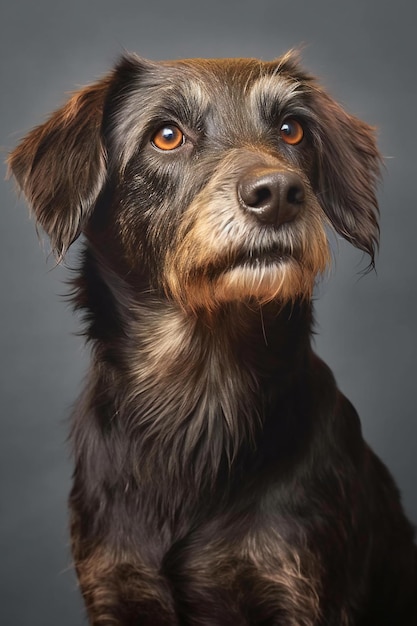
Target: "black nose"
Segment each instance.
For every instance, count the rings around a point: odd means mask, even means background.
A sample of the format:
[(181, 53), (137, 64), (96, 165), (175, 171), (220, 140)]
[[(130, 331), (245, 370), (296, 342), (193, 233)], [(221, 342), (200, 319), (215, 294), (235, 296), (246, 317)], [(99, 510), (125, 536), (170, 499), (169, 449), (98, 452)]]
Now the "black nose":
[(237, 188), (239, 201), (243, 209), (254, 216), (262, 223), (279, 225), (292, 220), (297, 216), (305, 199), (305, 189), (303, 181), (297, 173), (273, 168), (254, 168), (244, 174), (238, 182)]

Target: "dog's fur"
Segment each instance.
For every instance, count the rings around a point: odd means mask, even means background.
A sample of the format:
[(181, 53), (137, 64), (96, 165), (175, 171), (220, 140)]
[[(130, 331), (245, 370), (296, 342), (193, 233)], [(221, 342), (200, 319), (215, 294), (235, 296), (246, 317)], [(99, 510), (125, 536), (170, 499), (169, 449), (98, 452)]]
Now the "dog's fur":
[[(340, 393), (328, 368), (311, 350), (312, 292), (316, 277), (329, 265), (328, 229), (333, 229), (373, 259), (378, 236), (375, 188), (381, 163), (371, 127), (344, 112), (290, 54), (270, 63), (253, 60), (193, 60), (154, 63), (126, 55), (109, 76), (77, 93), (44, 124), (34, 129), (11, 154), (10, 167), (59, 258), (82, 232), (86, 241), (81, 272), (76, 282), (75, 303), (85, 314), (86, 334), (92, 345), (92, 363), (88, 383), (75, 411), (72, 434), (76, 462), (71, 500), (73, 556), (91, 625), (192, 626), (409, 626), (417, 624), (416, 556), (412, 528), (402, 512), (399, 495), (389, 473), (363, 441), (358, 416), (349, 401)], [(291, 189), (274, 205), (275, 215), (265, 215), (262, 193), (254, 202), (242, 190), (243, 180), (255, 185), (265, 176), (280, 194), (288, 179)], [(155, 147), (155, 132), (171, 123), (185, 134), (185, 142), (170, 152)], [(302, 141), (289, 146), (280, 128), (291, 117), (305, 129)]]

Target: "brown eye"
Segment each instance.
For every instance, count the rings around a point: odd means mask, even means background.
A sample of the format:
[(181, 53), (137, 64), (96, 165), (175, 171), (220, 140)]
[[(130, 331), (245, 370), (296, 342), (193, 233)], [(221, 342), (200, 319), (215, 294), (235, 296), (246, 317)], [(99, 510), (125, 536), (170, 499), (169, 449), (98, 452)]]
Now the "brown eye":
[(304, 132), (303, 128), (300, 123), (296, 120), (292, 118), (287, 118), (282, 124), (280, 128), (280, 135), (284, 142), (290, 145), (294, 145), (299, 144), (302, 140), (304, 136)]
[(155, 134), (152, 138), (151, 143), (157, 148), (164, 151), (170, 151), (176, 149), (184, 143), (185, 139), (184, 135), (178, 127), (174, 125), (167, 125), (160, 128)]

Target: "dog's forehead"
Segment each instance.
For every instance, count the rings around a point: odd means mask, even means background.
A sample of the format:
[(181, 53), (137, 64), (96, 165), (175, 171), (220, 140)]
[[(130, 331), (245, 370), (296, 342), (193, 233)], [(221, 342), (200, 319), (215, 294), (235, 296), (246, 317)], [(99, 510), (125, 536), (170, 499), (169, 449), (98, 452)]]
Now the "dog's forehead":
[(233, 85), (239, 88), (243, 88), (249, 83), (259, 77), (266, 74), (274, 74), (275, 68), (279, 68), (279, 61), (266, 63), (256, 59), (231, 58), (215, 59), (209, 59), (198, 58), (194, 59), (184, 59), (176, 61), (163, 61), (159, 63), (161, 72), (167, 72), (180, 78), (187, 80), (186, 78), (206, 81), (212, 85), (222, 84)]
[(291, 90), (301, 82), (301, 74), (295, 72), (295, 63), (290, 64), (283, 59), (266, 62), (255, 59), (232, 58), (226, 59), (186, 59), (178, 61), (162, 61), (150, 72), (155, 88), (168, 88), (191, 93), (204, 99), (208, 99), (213, 105), (216, 97), (240, 97), (255, 95), (266, 98), (269, 93), (273, 97), (278, 95), (287, 89)]

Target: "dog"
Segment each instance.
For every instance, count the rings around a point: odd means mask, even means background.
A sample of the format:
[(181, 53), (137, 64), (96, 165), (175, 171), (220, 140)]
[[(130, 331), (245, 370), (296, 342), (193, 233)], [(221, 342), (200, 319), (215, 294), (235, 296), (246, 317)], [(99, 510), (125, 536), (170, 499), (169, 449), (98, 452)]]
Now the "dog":
[(387, 469), (364, 442), (357, 412), (337, 388), (333, 374), (311, 349), (313, 288), (331, 262), (329, 234), (333, 231), (367, 254), (373, 267), (379, 234), (376, 193), (381, 161), (372, 128), (343, 110), (301, 65), (296, 54), (289, 53), (271, 63), (252, 59), (148, 61), (127, 53), (108, 76), (74, 94), (64, 106), (26, 136), (10, 156), (9, 166), (59, 260), (82, 233), (84, 241), (81, 266), (72, 290), (75, 307), (83, 312), (86, 337), (91, 346), (92, 361), (85, 389), (74, 411), (71, 436), (75, 466), (70, 502), (73, 557), (90, 624), (104, 626), (409, 626), (417, 624), (417, 562), (413, 528), (402, 510), (399, 493)]

